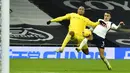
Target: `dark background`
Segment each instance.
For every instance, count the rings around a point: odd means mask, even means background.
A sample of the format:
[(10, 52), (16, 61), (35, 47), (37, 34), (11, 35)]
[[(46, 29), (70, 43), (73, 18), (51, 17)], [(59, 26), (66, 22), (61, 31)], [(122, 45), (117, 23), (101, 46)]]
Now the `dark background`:
[[(115, 8), (111, 10), (104, 10), (108, 8), (108, 7), (103, 4), (102, 5), (102, 1), (104, 3), (108, 1), (111, 1), (112, 3), (112, 0), (29, 0), (28, 1), (33, 4), (42, 11), (46, 13), (48, 15), (53, 18), (64, 15), (67, 13), (76, 12), (78, 7), (80, 6), (84, 6), (86, 9), (85, 16), (89, 18), (89, 19), (93, 21), (97, 21), (99, 18), (103, 18), (103, 15), (105, 11), (111, 11), (112, 15), (112, 17), (111, 21), (118, 25), (118, 24), (120, 21), (124, 21), (126, 25), (121, 27), (124, 30), (118, 30), (114, 32), (108, 32), (106, 42), (106, 47), (129, 47), (130, 45), (130, 27), (129, 23), (130, 15), (130, 10), (126, 10), (119, 6), (111, 3), (108, 4), (110, 4)], [(70, 22), (65, 20), (59, 23), (62, 25), (51, 26), (46, 26), (46, 24), (42, 25), (24, 23), (16, 25), (17, 24), (11, 24), (11, 28), (17, 28), (22, 27), (19, 29), (10, 29), (15, 31), (20, 30), (24, 30), (24, 28), (34, 28), (43, 31), (47, 32), (53, 35), (53, 39), (49, 40), (39, 41), (26, 41), (12, 40), (12, 39), (10, 40), (11, 44), (10, 45), (16, 46), (20, 45), (29, 46), (27, 45), (36, 46), (57, 46), (61, 45), (61, 44), (63, 40), (66, 35), (68, 26)], [(95, 9), (88, 6), (88, 5), (84, 3), (88, 1), (93, 1), (92, 4), (101, 9)], [(49, 36), (47, 36), (43, 38), (39, 37), (30, 37), (32, 38), (24, 37), (19, 37), (19, 39), (37, 39), (39, 38), (44, 39), (48, 37)], [(115, 2), (119, 4), (125, 5), (124, 4), (125, 1), (121, 0), (113, 0)], [(76, 7), (77, 8), (73, 8), (64, 4), (65, 1), (69, 2), (72, 6)], [(126, 39), (122, 41), (124, 43), (120, 43), (115, 40), (119, 40), (122, 39)], [(74, 44), (70, 42), (67, 46), (74, 46)], [(89, 46), (94, 46), (93, 44), (89, 43)], [(130, 7), (129, 0), (128, 1), (128, 7)], [(11, 32), (14, 34), (17, 32)], [(26, 35), (30, 35), (28, 32)], [(125, 33), (124, 31), (125, 28)], [(49, 18), (48, 20), (50, 20)], [(53, 23), (51, 24), (53, 25)], [(127, 29), (127, 33), (126, 31)], [(13, 36), (12, 38), (14, 38)], [(96, 2), (97, 1), (99, 2)], [(13, 10), (12, 11), (13, 13)], [(126, 43), (128, 44), (125, 44)]]

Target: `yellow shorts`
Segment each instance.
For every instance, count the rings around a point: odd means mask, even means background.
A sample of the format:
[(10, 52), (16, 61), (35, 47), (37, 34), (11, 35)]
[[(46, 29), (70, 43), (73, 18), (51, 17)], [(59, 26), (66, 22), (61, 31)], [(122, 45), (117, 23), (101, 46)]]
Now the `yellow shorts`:
[[(78, 47), (82, 41), (85, 37), (88, 37), (88, 40), (92, 40), (92, 33), (89, 29), (85, 29), (82, 33), (78, 34), (80, 33), (75, 33), (74, 31), (74, 36), (72, 37), (72, 41), (76, 43)], [(88, 48), (88, 44), (87, 44), (81, 49), (87, 49)]]
[[(71, 39), (75, 44), (76, 42), (76, 44), (78, 47), (84, 38), (84, 36), (83, 35), (75, 34), (74, 35), (75, 36)], [(84, 45), (82, 49), (87, 49), (88, 47), (87, 43), (85, 46)]]

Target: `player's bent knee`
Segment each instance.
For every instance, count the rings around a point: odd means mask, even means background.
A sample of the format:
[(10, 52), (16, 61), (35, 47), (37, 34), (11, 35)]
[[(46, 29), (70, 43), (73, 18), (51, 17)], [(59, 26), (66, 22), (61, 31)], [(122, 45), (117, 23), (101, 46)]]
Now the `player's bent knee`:
[(90, 35), (88, 35), (84, 37), (89, 38), (90, 38)]
[(90, 37), (92, 34), (90, 30), (86, 29), (83, 31), (83, 36), (87, 38), (91, 38)]
[(68, 33), (72, 36), (74, 36), (74, 32), (72, 31), (71, 31)]

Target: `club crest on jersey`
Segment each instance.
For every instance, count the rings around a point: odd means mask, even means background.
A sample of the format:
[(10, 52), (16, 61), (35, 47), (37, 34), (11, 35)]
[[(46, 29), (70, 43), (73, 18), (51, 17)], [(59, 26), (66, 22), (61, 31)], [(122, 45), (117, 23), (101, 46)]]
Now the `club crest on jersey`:
[(105, 22), (101, 21), (100, 20), (100, 25), (102, 25), (102, 26), (107, 28), (107, 24)]

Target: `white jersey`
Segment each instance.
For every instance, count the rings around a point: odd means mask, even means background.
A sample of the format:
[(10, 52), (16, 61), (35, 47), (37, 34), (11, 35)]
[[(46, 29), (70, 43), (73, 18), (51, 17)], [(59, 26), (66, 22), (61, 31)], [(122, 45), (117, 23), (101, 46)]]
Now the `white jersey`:
[(105, 21), (102, 19), (98, 19), (104, 21), (105, 24), (100, 24), (95, 27), (93, 31), (93, 33), (94, 33), (99, 36), (103, 38), (105, 38), (107, 33), (110, 29), (117, 29), (120, 25), (117, 26), (113, 23), (109, 21)]

